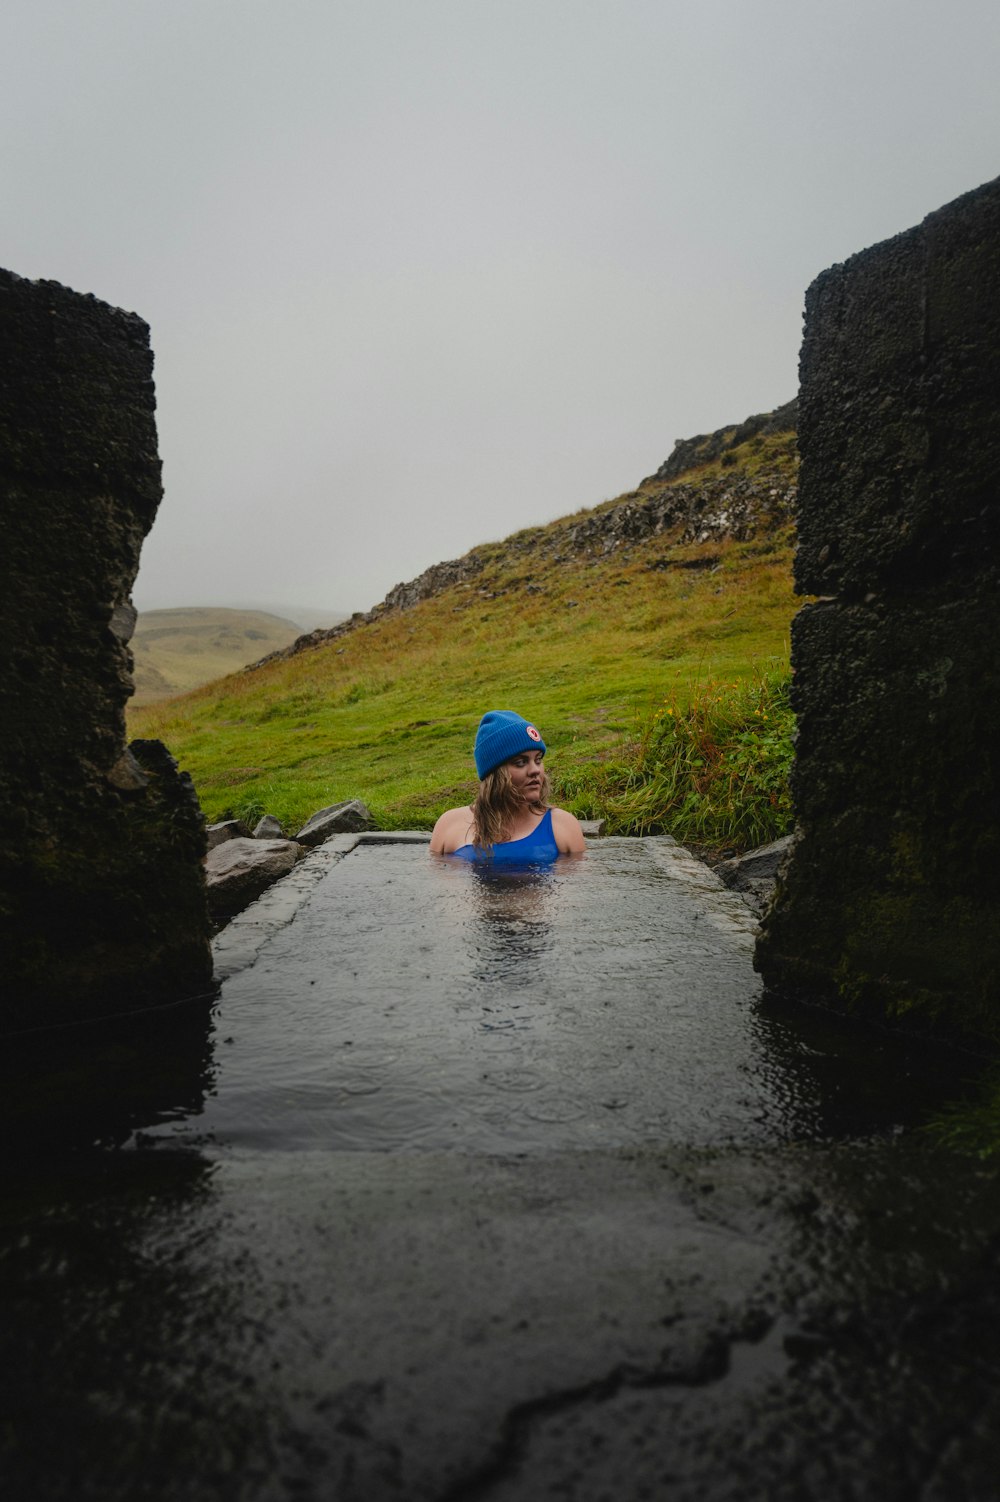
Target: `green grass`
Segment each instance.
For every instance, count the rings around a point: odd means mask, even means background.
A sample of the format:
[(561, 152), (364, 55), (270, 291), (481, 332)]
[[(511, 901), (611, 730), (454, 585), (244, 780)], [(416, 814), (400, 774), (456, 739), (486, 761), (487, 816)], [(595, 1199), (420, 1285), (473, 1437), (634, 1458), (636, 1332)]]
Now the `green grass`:
[[(789, 622), (797, 606), (791, 583), (792, 538), (785, 532), (747, 542), (681, 546), (664, 535), (609, 554), (564, 556), (558, 543), (565, 520), (477, 550), (485, 565), (474, 577), (404, 612), (389, 612), (322, 647), (249, 673), (236, 673), (182, 697), (131, 711), (130, 734), (162, 739), (192, 777), (208, 820), (272, 812), (292, 833), (315, 809), (346, 798), (362, 797), (382, 828), (428, 827), (443, 808), (471, 799), (476, 786), (471, 751), (477, 720), (486, 708), (514, 708), (537, 722), (549, 746), (547, 761), (561, 802), (583, 813), (600, 813), (598, 790), (605, 789), (618, 828), (666, 827), (660, 815), (618, 812), (637, 797), (637, 746), (662, 753), (662, 736), (641, 729), (666, 702), (684, 707), (709, 684), (756, 684), (764, 664), (787, 663)], [(752, 820), (719, 837), (727, 844), (755, 838)], [(606, 772), (628, 766), (630, 785), (615, 792)], [(722, 828), (701, 813), (706, 844)], [(708, 560), (710, 567), (690, 569), (675, 565)]]
[(761, 667), (748, 678), (698, 685), (685, 697), (676, 693), (639, 726), (633, 738), (623, 744), (621, 757), (567, 779), (578, 811), (585, 815), (605, 815), (609, 832), (639, 835), (667, 832), (686, 843), (715, 847), (753, 848), (789, 832), (794, 822), (788, 781), (793, 758), (794, 718), (789, 704), (790, 674), (786, 663), (779, 662)]

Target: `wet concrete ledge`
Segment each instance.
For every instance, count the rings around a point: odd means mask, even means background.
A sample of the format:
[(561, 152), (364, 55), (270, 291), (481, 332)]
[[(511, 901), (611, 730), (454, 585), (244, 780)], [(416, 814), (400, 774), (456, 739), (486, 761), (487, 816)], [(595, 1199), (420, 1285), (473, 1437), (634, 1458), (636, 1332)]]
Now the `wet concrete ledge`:
[(429, 831), (366, 831), (333, 836), (298, 863), (293, 870), (242, 912), (234, 917), (214, 939), (212, 947), (216, 981), (220, 982), (253, 964), (264, 944), (291, 920), (329, 870), (360, 844), (391, 844), (412, 845), (429, 843)]

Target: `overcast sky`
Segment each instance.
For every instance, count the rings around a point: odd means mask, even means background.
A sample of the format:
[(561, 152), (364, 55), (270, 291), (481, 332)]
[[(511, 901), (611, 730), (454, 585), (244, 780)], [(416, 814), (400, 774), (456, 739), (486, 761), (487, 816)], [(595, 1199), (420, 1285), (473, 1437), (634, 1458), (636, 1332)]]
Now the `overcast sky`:
[(198, 603), (362, 610), (433, 562), (620, 493), (660, 465), (675, 441), (773, 407), (795, 394), (804, 287), (825, 267), (920, 220), (927, 212), (1000, 173), (1000, 4), (992, 0), (389, 0), (5, 0), (1, 70), (3, 264), (25, 277), (54, 279), (141, 314), (152, 327), (165, 498), (145, 549), (135, 597), (140, 609)]

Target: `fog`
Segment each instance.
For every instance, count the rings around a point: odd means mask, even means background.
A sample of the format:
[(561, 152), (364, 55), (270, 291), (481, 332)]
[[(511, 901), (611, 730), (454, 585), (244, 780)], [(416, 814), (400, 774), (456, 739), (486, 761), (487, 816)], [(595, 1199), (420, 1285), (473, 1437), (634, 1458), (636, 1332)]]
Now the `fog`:
[(509, 0), (503, 7), (472, 0), (168, 0), (7, 0), (3, 54), (3, 263), (24, 277), (53, 279), (139, 313), (152, 327), (165, 496), (136, 581), (139, 608), (253, 603), (287, 611), (364, 609), (435, 561), (620, 493), (660, 465), (675, 441), (773, 407), (795, 394), (804, 288), (823, 268), (899, 231), (1000, 171), (1000, 7), (982, 0), (842, 0), (836, 7), (785, 0), (607, 0)]

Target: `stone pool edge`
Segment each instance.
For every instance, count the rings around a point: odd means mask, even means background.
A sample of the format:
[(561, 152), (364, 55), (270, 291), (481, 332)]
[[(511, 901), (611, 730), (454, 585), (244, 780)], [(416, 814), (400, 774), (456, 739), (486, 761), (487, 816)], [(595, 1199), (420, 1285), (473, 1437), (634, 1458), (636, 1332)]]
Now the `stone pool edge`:
[(291, 871), (242, 912), (233, 917), (212, 942), (215, 982), (219, 983), (253, 964), (264, 945), (291, 920), (329, 870), (361, 844), (416, 844), (429, 842), (430, 832), (421, 830), (363, 831), (332, 836), (297, 863)]

